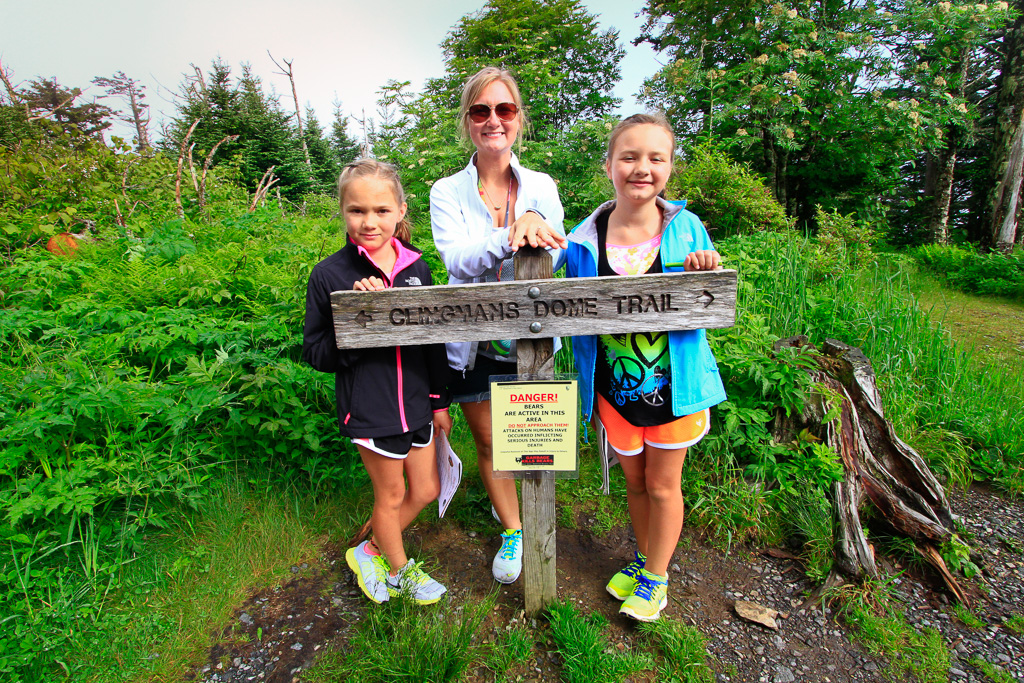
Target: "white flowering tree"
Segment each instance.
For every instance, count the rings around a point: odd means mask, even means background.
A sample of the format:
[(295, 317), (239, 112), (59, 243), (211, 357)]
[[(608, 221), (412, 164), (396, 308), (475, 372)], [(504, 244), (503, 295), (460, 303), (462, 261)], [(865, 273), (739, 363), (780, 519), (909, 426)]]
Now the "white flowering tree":
[(914, 47), (927, 34), (936, 41), (949, 19), (965, 20), (956, 39), (976, 47), (1005, 10), (987, 6), (984, 10), (960, 11), (901, 1), (898, 6), (818, 0), (791, 4), (756, 1), (740, 5), (722, 0), (649, 0), (643, 11), (648, 16), (642, 38), (671, 59), (667, 65), (645, 83), (644, 97), (649, 104), (664, 107), (680, 132), (699, 140), (709, 140), (765, 175), (776, 197), (793, 217), (809, 222), (817, 206), (857, 212), (862, 219), (880, 219), (900, 185), (906, 167), (924, 150), (945, 148), (950, 122), (958, 117), (967, 120), (971, 102), (952, 88), (932, 97), (936, 79), (952, 69), (961, 43), (945, 42), (937, 47), (944, 60), (930, 64), (928, 89), (924, 90), (925, 72), (912, 70), (921, 62), (921, 50)]

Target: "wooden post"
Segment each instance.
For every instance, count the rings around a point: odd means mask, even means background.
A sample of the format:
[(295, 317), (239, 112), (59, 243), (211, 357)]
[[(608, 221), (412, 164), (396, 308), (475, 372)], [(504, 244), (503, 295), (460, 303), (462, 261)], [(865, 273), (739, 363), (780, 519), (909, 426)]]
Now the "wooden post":
[[(556, 545), (555, 484), (554, 471), (536, 471), (525, 474), (522, 481), (523, 561), (525, 612), (533, 617), (556, 600)], [(554, 378), (554, 357), (553, 338), (521, 339), (516, 341), (519, 377), (524, 380), (545, 380)], [(515, 259), (515, 278), (518, 281), (552, 278), (552, 264), (550, 255), (544, 249), (527, 247), (519, 251)]]

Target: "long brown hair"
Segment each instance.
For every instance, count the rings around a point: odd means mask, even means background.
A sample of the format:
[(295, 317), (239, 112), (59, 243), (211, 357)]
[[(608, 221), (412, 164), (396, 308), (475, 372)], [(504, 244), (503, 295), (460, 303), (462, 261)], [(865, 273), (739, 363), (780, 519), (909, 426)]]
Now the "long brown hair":
[[(348, 185), (354, 180), (361, 178), (376, 177), (388, 182), (391, 186), (396, 202), (400, 206), (406, 203), (404, 191), (402, 187), (397, 168), (391, 164), (373, 159), (364, 157), (356, 160), (346, 165), (339, 176), (337, 183), (337, 189), (339, 205), (343, 211), (345, 192)], [(396, 224), (395, 237), (405, 242), (411, 242), (411, 230), (407, 212), (405, 216)]]

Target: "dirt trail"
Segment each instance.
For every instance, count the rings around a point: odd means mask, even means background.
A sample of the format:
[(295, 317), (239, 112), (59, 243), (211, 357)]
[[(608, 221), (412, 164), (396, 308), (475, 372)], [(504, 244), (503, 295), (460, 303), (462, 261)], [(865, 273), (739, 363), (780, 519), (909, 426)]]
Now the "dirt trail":
[[(698, 628), (707, 636), (708, 650), (717, 680), (786, 683), (793, 681), (886, 681), (895, 678), (886, 659), (869, 653), (852, 639), (848, 627), (831, 608), (803, 608), (804, 596), (812, 588), (797, 561), (772, 557), (758, 547), (734, 548), (730, 554), (708, 544), (697, 531), (687, 528), (670, 572), (671, 598), (665, 614)], [(1024, 548), (1016, 539), (1024, 538), (1024, 502), (1006, 500), (977, 488), (966, 495), (953, 493), (952, 503), (986, 562), (973, 612), (984, 625), (970, 629), (956, 617), (938, 581), (926, 571), (885, 557), (882, 565), (898, 575), (893, 584), (908, 623), (919, 629), (937, 629), (952, 651), (951, 681), (987, 681), (970, 662), (976, 655), (1024, 680), (1024, 638), (1005, 624), (1010, 617), (1024, 614)], [(245, 604), (193, 679), (208, 682), (264, 681), (282, 683), (298, 680), (325, 646), (344, 647), (348, 634), (370, 607), (345, 565), (342, 548), (328, 546), (316, 566), (294, 568), (297, 577), (283, 587), (265, 590)], [(584, 613), (598, 611), (608, 619), (611, 645), (622, 650), (644, 647), (634, 623), (616, 614), (619, 604), (606, 594), (603, 582), (620, 567), (632, 547), (627, 528), (620, 528), (598, 537), (586, 530), (594, 521), (584, 515), (579, 520), (580, 529), (558, 531), (559, 599), (575, 601)], [(450, 587), (449, 603), (460, 604), (485, 598), (495, 587), (488, 567), (498, 541), (446, 523), (414, 528), (410, 540), (441, 566), (433, 575)], [(499, 591), (495, 612), (485, 624), (482, 639), (493, 639), (507, 624), (522, 620), (522, 586), (521, 581)], [(560, 668), (559, 656), (538, 645), (525, 668), (512, 672), (512, 681), (558, 681)], [(778, 632), (737, 618), (735, 600), (749, 600), (781, 612)], [(492, 673), (480, 667), (469, 672), (469, 681), (493, 681)], [(544, 624), (527, 620), (531, 626), (543, 630)]]

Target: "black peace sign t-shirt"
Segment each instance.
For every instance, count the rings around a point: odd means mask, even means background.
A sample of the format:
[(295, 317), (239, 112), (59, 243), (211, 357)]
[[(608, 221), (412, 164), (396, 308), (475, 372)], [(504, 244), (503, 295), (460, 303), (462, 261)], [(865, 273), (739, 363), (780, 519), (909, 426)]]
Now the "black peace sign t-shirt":
[[(595, 376), (595, 388), (617, 411), (627, 421), (635, 426), (655, 426), (675, 421), (671, 404), (671, 369), (669, 357), (667, 332), (646, 333), (599, 335), (599, 340)], [(608, 211), (596, 218), (595, 225), (598, 236), (598, 275), (603, 276), (618, 276), (608, 263), (606, 242)], [(660, 258), (656, 257), (646, 273), (662, 273)]]

